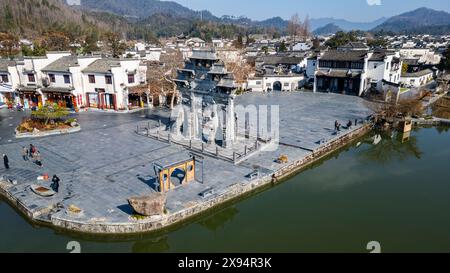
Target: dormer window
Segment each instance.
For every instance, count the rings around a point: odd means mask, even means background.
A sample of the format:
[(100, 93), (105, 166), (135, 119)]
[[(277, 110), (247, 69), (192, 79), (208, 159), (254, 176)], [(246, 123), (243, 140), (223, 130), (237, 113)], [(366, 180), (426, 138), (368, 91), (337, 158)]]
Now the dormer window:
[(131, 84), (135, 83), (135, 75), (133, 74), (129, 74), (128, 77), (128, 83)]
[(96, 83), (95, 79), (95, 75), (88, 75), (89, 83), (91, 84), (95, 84)]
[(1, 81), (4, 83), (8, 83), (9, 81), (9, 79), (8, 75), (1, 75)]
[(111, 85), (112, 83), (112, 76), (111, 75), (107, 75), (106, 74), (105, 79), (106, 84)]
[(55, 83), (56, 82), (55, 75), (53, 74), (49, 74), (49, 79), (51, 83)]
[(30, 73), (31, 74), (26, 75), (28, 76), (28, 81), (32, 83), (33, 83), (37, 80), (35, 80), (35, 75)]
[(64, 77), (64, 83), (66, 84), (70, 84), (71, 82), (70, 77), (71, 76), (67, 75), (62, 76)]

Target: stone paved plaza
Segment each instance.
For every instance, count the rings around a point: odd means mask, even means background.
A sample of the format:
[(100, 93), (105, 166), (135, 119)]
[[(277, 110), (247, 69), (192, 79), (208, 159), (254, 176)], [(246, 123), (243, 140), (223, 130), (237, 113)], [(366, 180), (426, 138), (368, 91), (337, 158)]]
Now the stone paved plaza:
[[(0, 175), (14, 176), (18, 181), (18, 185), (7, 190), (31, 211), (39, 211), (43, 208), (54, 206), (61, 208), (51, 212), (51, 218), (83, 222), (126, 223), (131, 221), (132, 209), (127, 202), (128, 197), (145, 195), (154, 191), (155, 175), (152, 164), (173, 156), (188, 157), (188, 151), (183, 147), (136, 135), (135, 130), (138, 125), (150, 123), (153, 127), (158, 124), (157, 114), (169, 115), (163, 111), (150, 110), (131, 114), (97, 113), (90, 112), (80, 113), (76, 115), (83, 129), (78, 133), (34, 139), (15, 140), (13, 131), (25, 113), (9, 112), (3, 108), (0, 113), (0, 154), (6, 153), (10, 160), (11, 170), (6, 170), (0, 165)], [(325, 143), (337, 137), (334, 132), (334, 121), (339, 120), (341, 124), (345, 124), (350, 120), (363, 120), (370, 114), (361, 98), (331, 94), (298, 93), (246, 94), (237, 98), (236, 104), (249, 105), (280, 105), (280, 144), (276, 151), (260, 152), (236, 166), (232, 163), (205, 156), (203, 167), (199, 165), (195, 171), (198, 181), (178, 188), (167, 194), (167, 212), (172, 213), (205, 201), (198, 193), (208, 188), (214, 188), (214, 195), (207, 198), (224, 193), (232, 185), (238, 183), (249, 183), (247, 175), (257, 168), (261, 173), (269, 175), (284, 165), (273, 162), (282, 154), (288, 155), (290, 161), (301, 159)], [(45, 173), (56, 174), (61, 178), (60, 193), (50, 198), (39, 197), (28, 188), (32, 184), (41, 184), (49, 187), (50, 183), (37, 181), (37, 177)], [(21, 156), (21, 147), (28, 146), (32, 142), (41, 152), (44, 166), (41, 168), (30, 162), (25, 162)], [(64, 210), (70, 205), (75, 205), (83, 210), (83, 214), (75, 218)], [(205, 180), (201, 182), (202, 172)]]

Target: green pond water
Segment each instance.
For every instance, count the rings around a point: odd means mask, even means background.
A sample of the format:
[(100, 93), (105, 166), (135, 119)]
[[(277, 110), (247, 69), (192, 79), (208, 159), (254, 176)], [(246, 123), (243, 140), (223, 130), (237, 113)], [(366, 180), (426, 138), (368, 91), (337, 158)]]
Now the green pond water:
[(49, 228), (32, 226), (5, 202), (0, 201), (0, 252), (69, 252), (66, 248), (67, 242), (76, 240), (80, 243), (82, 252), (370, 252), (365, 248), (369, 241), (379, 241), (383, 252), (450, 252), (450, 128), (441, 128), (423, 128), (412, 132), (409, 141), (402, 142), (402, 136), (384, 136), (381, 143), (373, 145), (369, 135), (361, 140), (362, 144), (358, 147), (354, 144), (350, 146), (277, 186), (217, 211), (209, 213), (176, 229), (162, 234), (144, 235), (127, 238), (92, 238), (56, 232)]

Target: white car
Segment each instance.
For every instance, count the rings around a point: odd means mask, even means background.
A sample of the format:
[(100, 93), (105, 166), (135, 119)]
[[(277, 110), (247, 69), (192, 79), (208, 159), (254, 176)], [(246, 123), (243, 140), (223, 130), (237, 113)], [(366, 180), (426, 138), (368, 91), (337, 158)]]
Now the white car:
[(0, 102), (0, 109), (7, 108), (7, 106), (4, 102)]

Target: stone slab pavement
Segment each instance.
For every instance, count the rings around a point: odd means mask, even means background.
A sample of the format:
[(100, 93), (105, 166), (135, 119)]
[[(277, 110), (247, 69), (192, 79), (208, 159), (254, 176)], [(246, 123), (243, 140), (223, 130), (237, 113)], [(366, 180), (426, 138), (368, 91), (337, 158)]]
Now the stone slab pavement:
[[(27, 113), (0, 110), (0, 154), (6, 153), (10, 159), (11, 170), (6, 170), (0, 165), (0, 175), (11, 175), (18, 179), (19, 184), (8, 190), (32, 211), (50, 207), (61, 207), (54, 211), (53, 217), (87, 222), (92, 221), (103, 221), (111, 223), (128, 223), (133, 212), (127, 201), (128, 197), (144, 195), (154, 191), (155, 175), (152, 164), (174, 156), (188, 156), (188, 150), (175, 144), (169, 144), (135, 134), (136, 127), (143, 123), (150, 123), (154, 126), (158, 125), (158, 120), (168, 116), (166, 111), (150, 110), (120, 115), (107, 113), (85, 112), (74, 115), (79, 121), (83, 130), (77, 133), (29, 140), (25, 139), (14, 139), (14, 128)], [(344, 125), (349, 120), (362, 120), (370, 114), (361, 98), (331, 94), (297, 93), (247, 94), (237, 98), (236, 104), (249, 105), (280, 105), (280, 131), (282, 144), (273, 151), (263, 151), (251, 157), (238, 165), (209, 157), (204, 158), (203, 167), (198, 163), (196, 171), (197, 181), (180, 187), (168, 193), (167, 210), (172, 213), (181, 210), (190, 204), (204, 201), (198, 194), (211, 186), (217, 195), (223, 193), (232, 185), (238, 183), (250, 183), (246, 176), (257, 168), (264, 174), (270, 174), (284, 165), (273, 162), (279, 155), (286, 154), (291, 161), (303, 158), (322, 145), (319, 140), (329, 141), (337, 137), (333, 131), (334, 121), (338, 120)], [(28, 188), (32, 184), (50, 185), (51, 181), (37, 181), (36, 177), (44, 173), (57, 174), (61, 179), (60, 193), (52, 197), (44, 198), (36, 195)], [(21, 147), (29, 145), (32, 142), (41, 152), (44, 166), (41, 168), (30, 162), (25, 162), (21, 157)], [(75, 205), (83, 210), (83, 214), (79, 216), (70, 215), (65, 209), (70, 205)]]

